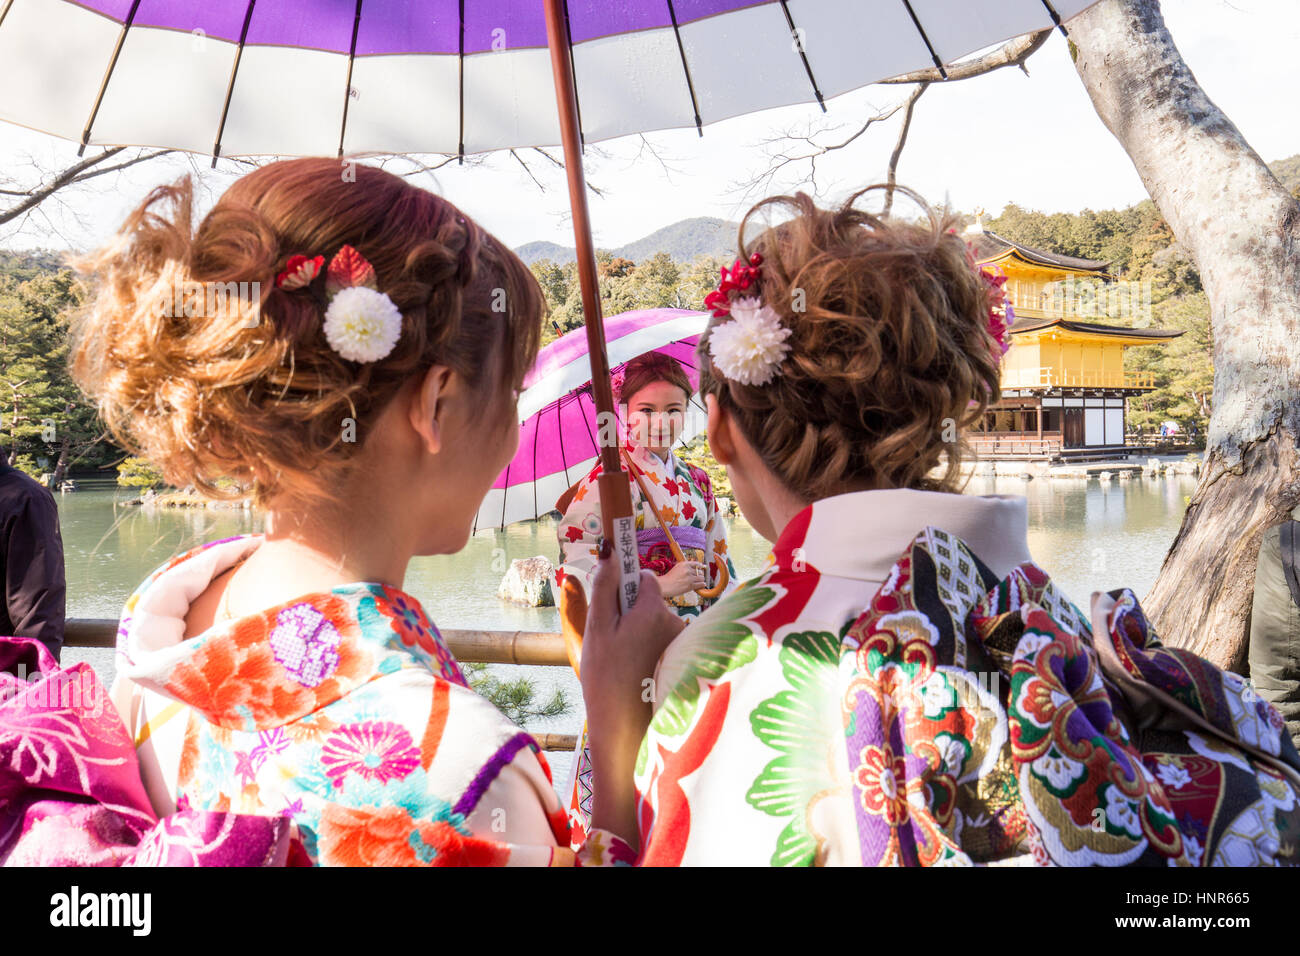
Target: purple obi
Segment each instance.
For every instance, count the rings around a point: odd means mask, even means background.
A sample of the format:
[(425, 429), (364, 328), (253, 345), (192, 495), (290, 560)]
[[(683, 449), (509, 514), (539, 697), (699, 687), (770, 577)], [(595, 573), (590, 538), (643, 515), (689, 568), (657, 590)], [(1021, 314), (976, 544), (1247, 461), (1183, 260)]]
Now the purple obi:
[[(673, 537), (679, 546), (684, 549), (690, 548), (702, 551), (706, 550), (706, 533), (701, 527), (691, 526), (672, 526)], [(643, 557), (656, 548), (661, 547), (671, 555), (667, 536), (660, 527), (637, 530), (638, 554)]]

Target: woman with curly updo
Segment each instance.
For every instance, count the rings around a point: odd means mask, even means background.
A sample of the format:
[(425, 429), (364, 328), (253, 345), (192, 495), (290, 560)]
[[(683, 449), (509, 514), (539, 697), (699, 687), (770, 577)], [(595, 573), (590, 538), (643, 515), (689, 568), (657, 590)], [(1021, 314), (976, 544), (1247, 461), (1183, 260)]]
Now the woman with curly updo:
[[(538, 347), (544, 301), (535, 280), (515, 255), (447, 201), (377, 168), (325, 159), (299, 159), (266, 165), (235, 182), (194, 230), (190, 179), (156, 189), (129, 218), (116, 241), (81, 265), (96, 278), (97, 292), (75, 329), (72, 370), (118, 441), (153, 462), (171, 483), (217, 497), (248, 493), (266, 515), (266, 532), (205, 543), (163, 564), (132, 593), (121, 617), (114, 700), (137, 746), (146, 789), (158, 815), (200, 811), (292, 817), (305, 861), (329, 865), (555, 864), (574, 861), (565, 816), (535, 741), (470, 689), (433, 622), (402, 583), (412, 556), (454, 553), (467, 544), (476, 508), (518, 445), (516, 396)], [(608, 861), (620, 854), (597, 833), (582, 853)]]
[[(1277, 716), (1241, 679), (1191, 655), (1162, 649), (1129, 590), (1094, 594), (1089, 615), (1071, 602), (1030, 558), (1024, 497), (962, 495), (958, 481), (965, 431), (999, 395), (999, 364), (1008, 343), (1002, 292), (946, 218), (924, 206), (919, 222), (885, 220), (857, 208), (861, 192), (833, 211), (820, 209), (805, 195), (764, 200), (741, 226), (740, 257), (706, 301), (714, 313), (698, 349), (710, 449), (727, 470), (741, 512), (773, 546), (773, 563), (684, 627), (663, 613), (655, 576), (643, 571), (637, 603), (619, 618), (616, 568), (603, 556), (596, 572), (581, 662), (593, 754), (593, 812), (629, 842), (638, 838), (644, 864), (929, 865), (1017, 863), (1075, 865), (1283, 862), (1300, 817), (1300, 761)], [(768, 211), (784, 220), (747, 242), (750, 220)]]

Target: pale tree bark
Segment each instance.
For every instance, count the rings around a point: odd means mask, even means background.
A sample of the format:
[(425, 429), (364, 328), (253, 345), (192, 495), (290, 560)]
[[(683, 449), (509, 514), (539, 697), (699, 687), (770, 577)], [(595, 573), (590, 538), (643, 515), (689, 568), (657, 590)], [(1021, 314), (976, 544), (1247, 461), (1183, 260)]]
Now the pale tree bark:
[(1178, 240), (1196, 261), (1211, 308), (1215, 373), (1206, 460), (1201, 479), (1153, 589), (1142, 601), (1162, 639), (1244, 674), (1254, 574), (1262, 531), (1286, 519), (1300, 496), (1300, 205), (1276, 180), (1239, 131), (1199, 86), (1166, 29), (1157, 0), (1104, 0), (1068, 23), (1076, 67), (1099, 115), (1130, 156), (1146, 188)]

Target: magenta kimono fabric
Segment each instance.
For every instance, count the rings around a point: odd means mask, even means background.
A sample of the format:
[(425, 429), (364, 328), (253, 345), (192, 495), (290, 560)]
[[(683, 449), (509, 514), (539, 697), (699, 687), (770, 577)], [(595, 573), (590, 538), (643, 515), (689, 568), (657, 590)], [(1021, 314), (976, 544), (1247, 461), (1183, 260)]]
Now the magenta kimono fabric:
[(1186, 651), (1162, 647), (1129, 589), (1095, 595), (1090, 622), (1034, 563), (1022, 563), (1001, 581), (955, 537), (929, 527), (901, 558), (867, 610), (848, 630), (841, 649), (842, 713), (863, 865), (935, 865), (988, 861), (1027, 851), (1038, 865), (1173, 866), (1296, 864), (1300, 837), (1300, 760), (1277, 712), (1256, 695), (1245, 680)]
[(290, 818), (182, 810), (159, 822), (142, 785), (135, 748), (107, 693), (89, 664), (81, 663), (60, 670), (46, 647), (31, 639), (0, 636), (0, 865), (100, 865), (255, 866), (303, 862)]

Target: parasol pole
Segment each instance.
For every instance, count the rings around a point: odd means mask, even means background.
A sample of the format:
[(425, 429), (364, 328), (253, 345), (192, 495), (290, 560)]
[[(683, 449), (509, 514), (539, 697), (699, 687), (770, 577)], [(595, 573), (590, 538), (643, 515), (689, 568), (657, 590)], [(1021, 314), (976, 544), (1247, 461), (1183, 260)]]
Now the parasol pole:
[(614, 555), (620, 569), (620, 613), (635, 602), (640, 571), (629, 478), (622, 468), (602, 315), (596, 261), (589, 216), (577, 112), (577, 98), (572, 67), (565, 0), (544, 0), (546, 22), (575, 237), (576, 261), (580, 285), (592, 378), (591, 382), (597, 413), (598, 442), (602, 472), (598, 479), (604, 537), (614, 544)]

